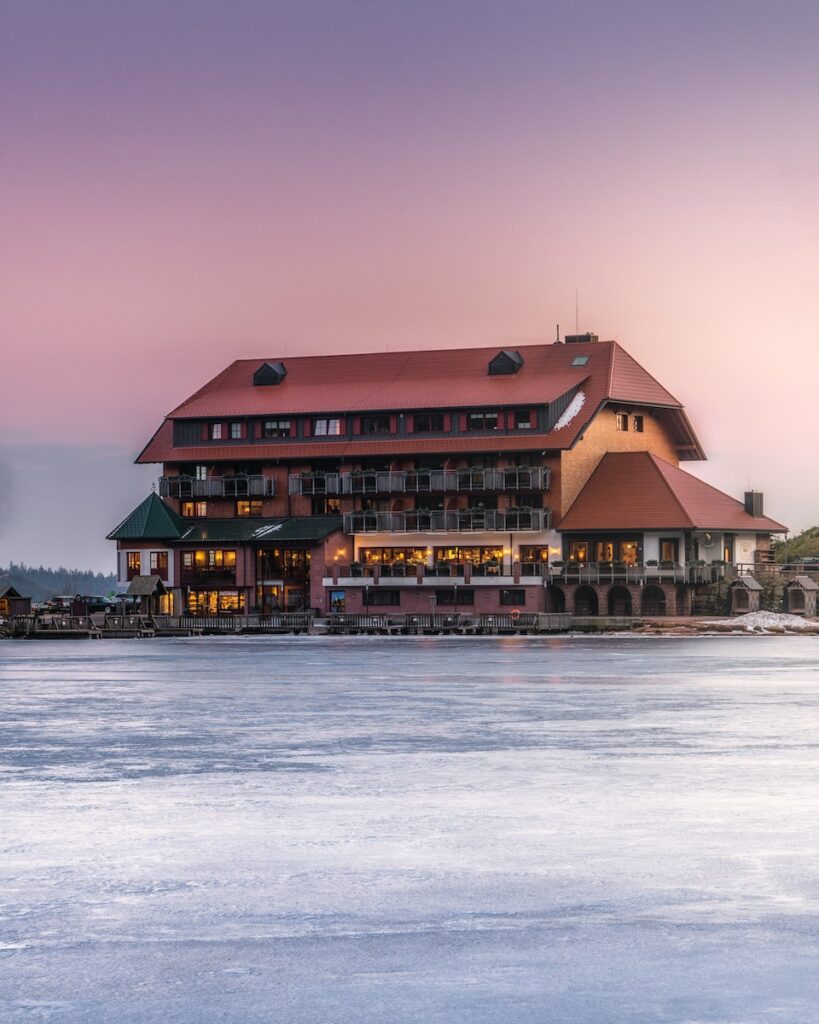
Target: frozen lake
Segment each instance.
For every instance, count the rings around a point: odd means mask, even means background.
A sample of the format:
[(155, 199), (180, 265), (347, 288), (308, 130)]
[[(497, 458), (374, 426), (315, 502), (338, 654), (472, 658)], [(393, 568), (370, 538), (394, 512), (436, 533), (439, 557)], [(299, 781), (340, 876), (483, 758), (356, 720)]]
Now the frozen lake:
[(0, 643), (0, 1021), (120, 1024), (304, 1024), (378, 1022), (597, 1024), (688, 1022), (816, 1024), (819, 1014), (819, 643), (817, 637), (676, 638), (313, 638)]

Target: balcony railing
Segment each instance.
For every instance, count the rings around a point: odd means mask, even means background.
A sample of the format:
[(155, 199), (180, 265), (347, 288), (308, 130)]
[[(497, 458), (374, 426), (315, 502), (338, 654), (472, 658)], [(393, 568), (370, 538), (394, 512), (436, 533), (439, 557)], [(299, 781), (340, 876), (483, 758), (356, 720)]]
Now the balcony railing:
[(444, 511), (415, 510), (404, 512), (356, 512), (344, 514), (344, 531), (349, 534), (374, 533), (482, 532), (542, 531), (550, 528), (551, 512), (547, 509), (489, 510), (468, 509)]
[(236, 475), (200, 479), (188, 476), (161, 477), (159, 481), (159, 496), (180, 499), (231, 498), (270, 497), (275, 494), (275, 480), (261, 475)]
[(290, 475), (289, 488), (291, 494), (306, 495), (410, 494), (450, 492), (454, 493), (520, 491), (544, 491), (550, 487), (550, 470), (546, 467), (518, 467), (499, 469), (480, 469), (392, 471), (357, 471), (346, 473), (311, 473)]
[(445, 561), (429, 565), (404, 562), (392, 563), (354, 563), (337, 566), (338, 577), (348, 579), (353, 578), (391, 580), (406, 578), (414, 581), (419, 577), (431, 580), (438, 578), (464, 580), (468, 574), (472, 579), (501, 577), (505, 580), (517, 575), (522, 579), (536, 579), (551, 583), (584, 584), (629, 583), (644, 584), (653, 582), (676, 583), (711, 583), (740, 574), (743, 568), (721, 564), (669, 563), (655, 566), (638, 563), (630, 565), (614, 563), (557, 565), (539, 561), (469, 563), (452, 561)]

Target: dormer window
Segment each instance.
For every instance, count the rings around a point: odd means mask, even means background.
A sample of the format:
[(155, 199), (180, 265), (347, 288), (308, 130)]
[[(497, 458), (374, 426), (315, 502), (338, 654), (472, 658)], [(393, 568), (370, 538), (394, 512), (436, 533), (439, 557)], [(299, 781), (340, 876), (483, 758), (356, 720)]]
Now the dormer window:
[(239, 422), (231, 422), (230, 427), (230, 439), (242, 439), (242, 424)]
[(209, 435), (211, 440), (222, 440), (222, 423), (211, 423), (209, 430)]
[(523, 364), (523, 358), (519, 352), (511, 350), (503, 350), (494, 357), (488, 364), (488, 375), (508, 375), (515, 374), (519, 371)]
[(253, 386), (269, 386), (281, 384), (287, 374), (286, 368), (282, 362), (266, 362), (260, 365), (253, 375)]

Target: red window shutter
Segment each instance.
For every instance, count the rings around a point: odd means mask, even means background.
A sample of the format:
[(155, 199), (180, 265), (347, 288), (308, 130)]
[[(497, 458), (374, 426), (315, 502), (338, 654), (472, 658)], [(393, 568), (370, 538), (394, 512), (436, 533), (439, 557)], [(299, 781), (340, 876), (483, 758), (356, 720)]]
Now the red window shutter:
[(297, 419), (291, 419), (290, 422), (289, 437), (297, 437)]
[(303, 422), (303, 427), (304, 437), (311, 437), (311, 420), (307, 417)]
[(530, 424), (533, 429), (537, 427), (537, 423), (538, 419), (537, 410), (533, 408), (530, 412)]
[(445, 412), (443, 419), (444, 432), (451, 432), (451, 414)]
[(201, 427), (201, 436), (202, 440), (208, 440), (210, 435), (209, 434), (209, 427), (208, 423), (203, 423)]
[(242, 421), (241, 426), (241, 439), (247, 439), (248, 435), (248, 425), (247, 421)]
[(414, 430), (414, 418), (412, 414), (407, 414), (405, 417), (405, 428), (407, 433), (412, 433)]
[(516, 415), (514, 411), (509, 411), (506, 415), (506, 424), (508, 429), (515, 429), (515, 417)]
[(459, 423), (461, 431), (465, 431), (467, 427), (467, 414), (464, 412), (459, 413)]
[(353, 432), (356, 436), (361, 434), (361, 417), (356, 415), (353, 419)]
[(398, 425), (398, 417), (395, 415), (390, 415), (390, 433), (393, 434), (397, 433)]

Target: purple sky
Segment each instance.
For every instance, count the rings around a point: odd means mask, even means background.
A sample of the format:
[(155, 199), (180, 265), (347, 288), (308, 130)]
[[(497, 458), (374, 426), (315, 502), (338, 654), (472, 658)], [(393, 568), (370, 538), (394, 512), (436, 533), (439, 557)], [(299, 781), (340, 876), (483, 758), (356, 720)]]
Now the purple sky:
[(3, 138), (0, 193), (0, 558), (111, 568), (114, 557), (102, 537), (147, 491), (156, 472), (129, 465), (166, 412), (236, 356), (551, 341), (555, 323), (574, 329), (576, 289), (580, 290), (580, 328), (618, 339), (686, 404), (711, 459), (690, 469), (733, 494), (751, 484), (766, 490), (766, 511), (797, 529), (819, 522), (816, 416), (819, 392), (819, 7), (817, 0), (619, 3), (421, 2), (41, 2), (0, 0), (0, 113)]

